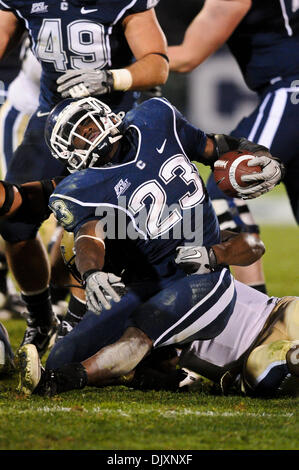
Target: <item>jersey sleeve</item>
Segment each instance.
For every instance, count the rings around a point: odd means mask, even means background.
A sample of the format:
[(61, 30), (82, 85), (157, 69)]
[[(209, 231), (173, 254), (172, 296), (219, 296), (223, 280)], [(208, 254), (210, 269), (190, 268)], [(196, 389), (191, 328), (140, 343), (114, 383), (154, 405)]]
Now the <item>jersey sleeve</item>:
[(6, 3), (1, 0), (0, 1), (0, 10), (9, 11), (11, 11), (13, 8)]
[(148, 10), (157, 6), (160, 0), (137, 0), (131, 8), (127, 11), (127, 15), (144, 11)]
[(175, 119), (175, 125), (178, 138), (186, 154), (191, 161), (202, 161), (203, 155), (205, 149), (206, 143), (207, 138), (205, 133), (200, 129), (194, 126), (173, 106), (174, 113)]

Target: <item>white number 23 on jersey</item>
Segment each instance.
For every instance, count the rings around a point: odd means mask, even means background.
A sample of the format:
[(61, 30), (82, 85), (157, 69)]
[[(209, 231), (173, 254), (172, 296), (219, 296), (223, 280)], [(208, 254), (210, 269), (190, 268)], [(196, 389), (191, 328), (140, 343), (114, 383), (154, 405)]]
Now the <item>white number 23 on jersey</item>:
[(160, 182), (156, 179), (150, 180), (142, 184), (135, 190), (130, 199), (128, 207), (135, 216), (145, 207), (145, 199), (150, 197), (152, 201), (146, 223), (146, 229), (151, 239), (157, 237), (168, 231), (183, 218), (179, 209), (185, 210), (194, 207), (203, 201), (204, 197), (203, 185), (196, 169), (184, 155), (178, 155), (168, 159), (161, 167), (159, 173), (159, 177), (164, 184), (168, 184), (177, 177), (181, 178), (190, 189), (182, 196), (178, 200), (178, 209), (176, 208), (169, 213), (170, 214), (162, 219), (162, 215), (165, 211), (167, 200), (167, 195)]

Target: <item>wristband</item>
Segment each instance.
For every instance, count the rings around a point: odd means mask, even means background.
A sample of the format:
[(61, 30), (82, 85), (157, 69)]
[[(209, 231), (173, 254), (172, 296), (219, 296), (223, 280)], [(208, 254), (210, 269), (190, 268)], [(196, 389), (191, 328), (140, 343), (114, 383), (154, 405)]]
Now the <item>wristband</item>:
[(114, 90), (123, 91), (127, 91), (131, 86), (133, 82), (133, 78), (131, 73), (128, 69), (122, 68), (124, 69), (119, 69), (111, 70), (111, 72), (113, 76), (113, 88)]
[(101, 271), (99, 269), (93, 268), (95, 269), (90, 269), (84, 272), (84, 275), (83, 273), (82, 278), (84, 282), (84, 284), (89, 275), (93, 274), (93, 273)]

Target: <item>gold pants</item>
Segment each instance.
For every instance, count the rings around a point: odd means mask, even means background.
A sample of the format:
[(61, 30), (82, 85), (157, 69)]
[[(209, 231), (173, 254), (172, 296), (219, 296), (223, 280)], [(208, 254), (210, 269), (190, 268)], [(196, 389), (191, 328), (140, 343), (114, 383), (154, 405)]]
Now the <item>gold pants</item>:
[(299, 376), (290, 376), (287, 366), (286, 355), (291, 348), (299, 343), (299, 297), (283, 297), (276, 307), (282, 310), (281, 314), (279, 318), (270, 329), (267, 337), (252, 350), (246, 362), (243, 374), (243, 389), (253, 393), (270, 395), (274, 392), (276, 394), (299, 394)]

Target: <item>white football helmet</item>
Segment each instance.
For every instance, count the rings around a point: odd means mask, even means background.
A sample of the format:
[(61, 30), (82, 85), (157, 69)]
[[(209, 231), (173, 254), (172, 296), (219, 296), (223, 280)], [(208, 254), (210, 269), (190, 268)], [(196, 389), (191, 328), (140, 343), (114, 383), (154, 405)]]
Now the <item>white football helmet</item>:
[[(97, 99), (92, 97), (87, 97), (79, 100), (67, 99), (59, 103), (55, 107), (48, 116), (45, 128), (45, 140), (51, 151), (53, 156), (66, 165), (70, 173), (100, 164), (99, 160), (107, 155), (110, 151), (113, 144), (123, 137), (119, 130), (125, 113), (121, 112), (116, 114), (111, 110), (109, 106)], [(82, 125), (89, 118), (96, 126), (96, 130), (86, 137), (82, 136), (78, 131), (78, 127)], [(84, 149), (77, 148), (74, 144), (76, 137), (81, 143), (85, 142)]]

